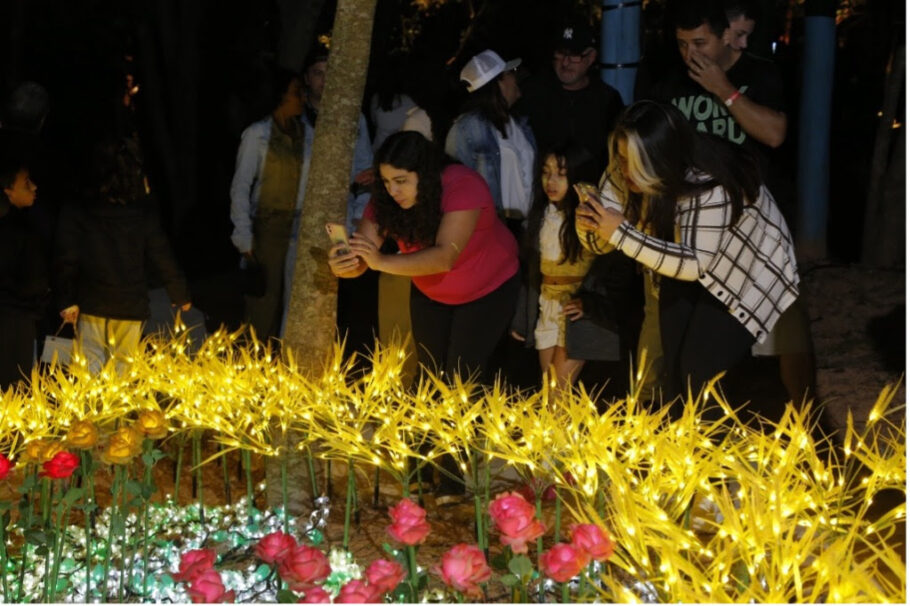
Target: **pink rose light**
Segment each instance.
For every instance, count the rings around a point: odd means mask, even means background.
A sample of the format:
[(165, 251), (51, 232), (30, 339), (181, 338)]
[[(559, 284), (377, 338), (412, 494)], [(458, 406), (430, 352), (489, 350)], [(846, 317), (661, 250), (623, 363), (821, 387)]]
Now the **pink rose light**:
[(430, 525), (425, 521), (426, 514), (425, 510), (410, 500), (406, 498), (400, 501), (397, 505), (388, 510), (393, 523), (387, 527), (387, 531), (392, 538), (399, 542), (410, 546), (422, 543), (430, 531)]
[(289, 588), (294, 591), (308, 591), (323, 580), (332, 572), (325, 554), (316, 548), (305, 545), (298, 545), (289, 551), (279, 563), (278, 572), (281, 579), (288, 583)]
[(573, 524), (570, 528), (571, 544), (579, 551), (587, 555), (591, 559), (602, 562), (608, 559), (613, 553), (613, 544), (608, 535), (600, 526), (593, 524)]
[(335, 603), (377, 603), (380, 601), (381, 593), (377, 588), (362, 580), (356, 579), (350, 581), (341, 588), (339, 594), (335, 600)]
[(539, 561), (541, 571), (547, 576), (558, 582), (567, 582), (580, 573), (589, 561), (587, 555), (579, 551), (570, 544), (558, 543), (541, 555)]
[(487, 563), (483, 551), (476, 546), (461, 543), (454, 546), (442, 556), (440, 565), (433, 568), (434, 573), (441, 577), (446, 585), (470, 597), (481, 597), (481, 589), (478, 585), (489, 580), (492, 572)]
[(235, 591), (226, 591), (219, 573), (212, 568), (201, 573), (191, 582), (187, 588), (187, 593), (193, 603), (233, 603), (235, 598)]
[(317, 586), (306, 590), (304, 596), (297, 603), (332, 603), (331, 595), (322, 588)]
[(365, 574), (366, 578), (372, 586), (376, 587), (382, 593), (394, 590), (405, 577), (406, 573), (404, 569), (399, 563), (390, 561), (384, 559), (380, 559), (375, 561), (366, 569)]
[(534, 540), (543, 535), (546, 529), (542, 522), (537, 520), (535, 507), (516, 492), (500, 494), (490, 505), (489, 510), (490, 516), (501, 533), (500, 540), (501, 544), (510, 546), (513, 552), (519, 554), (527, 552), (527, 543)]
[(264, 562), (268, 564), (278, 564), (297, 544), (294, 537), (283, 532), (276, 531), (261, 538), (254, 550), (255, 555)]
[(181, 555), (181, 559), (177, 573), (171, 575), (174, 580), (178, 582), (185, 582), (190, 583), (203, 573), (213, 569), (217, 555), (213, 549), (198, 549), (188, 551)]

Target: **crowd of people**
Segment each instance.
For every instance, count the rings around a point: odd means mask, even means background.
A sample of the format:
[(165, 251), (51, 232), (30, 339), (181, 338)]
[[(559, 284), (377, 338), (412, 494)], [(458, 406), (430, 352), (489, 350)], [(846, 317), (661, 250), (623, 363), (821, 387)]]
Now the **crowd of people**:
[[(0, 144), (0, 299), (0, 390), (28, 380), (47, 337), (67, 328), (91, 372), (97, 373), (111, 359), (119, 369), (137, 350), (145, 323), (150, 319), (150, 288), (162, 286), (174, 307), (188, 313), (192, 306), (187, 282), (175, 256), (161, 220), (158, 202), (150, 189), (140, 144), (132, 117), (135, 88), (129, 77), (111, 72), (95, 98), (92, 112), (83, 116), (85, 129), (75, 144), (77, 151), (67, 167), (40, 143), (40, 135), (50, 108), (48, 94), (42, 85), (27, 81), (15, 89), (4, 104)], [(45, 188), (53, 192), (59, 208), (36, 204)]]
[(654, 400), (673, 399), (752, 355), (779, 355), (782, 381), (792, 399), (814, 398), (813, 355), (790, 230), (774, 199), (779, 185), (769, 151), (783, 142), (787, 126), (780, 81), (773, 63), (746, 51), (758, 15), (749, 1), (693, 0), (674, 3), (673, 26), (680, 57), (677, 70), (642, 69), (634, 103), (625, 108), (620, 95), (593, 72), (597, 57), (595, 34), (589, 22), (577, 18), (561, 25), (554, 36), (552, 64), (520, 81), (521, 60), (486, 49), (466, 58), (460, 73), (464, 101), (456, 112), (420, 106), (403, 86), (397, 96), (370, 104), (384, 138), (373, 161), (374, 195), (349, 243), (330, 249), (330, 268), (341, 278), (359, 277), (372, 270), (412, 282), (406, 297), (379, 297), (379, 319), (410, 301), (410, 326), (422, 366), (446, 372), (475, 372), (485, 379), (515, 370), (502, 341), (510, 337), (538, 352), (537, 379), (548, 372), (560, 387), (573, 385), (587, 361), (615, 361), (599, 379), (624, 386), (633, 363)]
[[(360, 118), (347, 203), (347, 242), (329, 247), (329, 267), (339, 279), (338, 325), (352, 349), (368, 350), (378, 335), (411, 334), (421, 370), (491, 379), (500, 374), (512, 382), (551, 380), (560, 389), (572, 386), (585, 368), (598, 367), (597, 382), (627, 387), (631, 372), (644, 377), (645, 393), (656, 401), (668, 401), (753, 355), (779, 355), (782, 380), (792, 400), (814, 397), (814, 361), (791, 235), (775, 199), (783, 188), (769, 151), (783, 142), (787, 131), (781, 83), (773, 63), (748, 52), (748, 39), (758, 17), (750, 0), (687, 0), (674, 3), (673, 30), (681, 60), (664, 69), (641, 67), (634, 100), (626, 107), (619, 93), (598, 77), (596, 31), (585, 18), (572, 18), (554, 31), (551, 62), (534, 75), (502, 49), (483, 48), (460, 59), (455, 92), (436, 85), (442, 78), (399, 57), (380, 58), (383, 76)], [(95, 367), (134, 348), (148, 312), (147, 285), (152, 277), (165, 287), (174, 307), (190, 309), (190, 293), (163, 231), (144, 171), (135, 132), (116, 119), (88, 145), (79, 197), (61, 213), (53, 250), (48, 256), (23, 213), (36, 200), (26, 152), (6, 111), (0, 177), (0, 389), (23, 379), (34, 365), (35, 321), (49, 305), (64, 323), (71, 323)], [(316, 123), (323, 97), (329, 49), (319, 45), (310, 52), (301, 71), (276, 70), (271, 79), (271, 111), (242, 132), (230, 191), (231, 240), (241, 259), (247, 321), (260, 339), (283, 337)], [(130, 104), (129, 90), (116, 96), (119, 117)]]

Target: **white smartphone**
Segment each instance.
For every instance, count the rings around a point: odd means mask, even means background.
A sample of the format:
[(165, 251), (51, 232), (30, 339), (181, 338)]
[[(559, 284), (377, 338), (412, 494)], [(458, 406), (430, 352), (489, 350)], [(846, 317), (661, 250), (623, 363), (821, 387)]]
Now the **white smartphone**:
[(348, 237), (345, 225), (338, 223), (330, 222), (325, 225), (327, 233), (333, 246), (335, 245), (342, 244), (346, 246), (338, 252), (340, 254), (347, 254), (351, 251), (348, 245)]

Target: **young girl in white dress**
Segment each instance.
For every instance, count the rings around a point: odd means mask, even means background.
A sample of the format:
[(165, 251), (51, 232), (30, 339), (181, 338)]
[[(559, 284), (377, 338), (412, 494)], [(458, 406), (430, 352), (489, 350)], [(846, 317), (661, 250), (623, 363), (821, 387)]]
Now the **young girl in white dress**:
[(578, 294), (596, 256), (582, 246), (575, 229), (575, 214), (579, 199), (573, 185), (596, 177), (590, 154), (577, 145), (565, 144), (541, 156), (538, 181), (528, 223), (525, 255), (527, 272), (523, 294), (512, 327), (512, 336), (538, 349), (541, 372), (552, 372), (559, 386), (567, 386), (575, 382), (587, 359), (605, 359), (618, 358), (618, 338), (605, 338), (596, 346), (608, 349), (607, 354), (590, 352), (590, 339), (574, 352), (566, 330), (586, 315), (585, 305)]

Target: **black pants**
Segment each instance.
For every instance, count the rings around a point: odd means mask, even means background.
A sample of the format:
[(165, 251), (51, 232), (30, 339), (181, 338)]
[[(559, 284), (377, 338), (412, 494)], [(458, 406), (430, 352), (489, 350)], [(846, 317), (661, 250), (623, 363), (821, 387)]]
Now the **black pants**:
[(357, 353), (361, 354), (357, 364), (363, 370), (367, 370), (369, 366), (367, 362), (373, 352), (378, 331), (378, 284), (379, 272), (368, 270), (358, 278), (339, 280), (337, 306), (337, 323), (340, 336), (345, 338), (345, 357)]
[(492, 292), (477, 300), (462, 304), (450, 305), (438, 302), (429, 298), (412, 285), (410, 303), (412, 329), (418, 352), (418, 362), (427, 368), (441, 370), (451, 377), (458, 371), (464, 376), (470, 373), (479, 371), (482, 380), (488, 380), (492, 374), (488, 363), (497, 343), (509, 325), (514, 311), (519, 289), (519, 278), (517, 274)]
[(714, 297), (698, 282), (687, 282), (663, 278), (660, 287), (660, 328), (666, 374), (664, 385), (670, 398), (686, 394), (689, 384), (696, 393), (701, 386), (720, 372), (730, 369), (749, 354), (755, 337), (730, 314), (721, 302)]
[[(474, 301), (457, 305), (442, 304), (429, 298), (412, 285), (410, 300), (412, 331), (416, 344), (421, 371), (430, 370), (443, 370), (450, 379), (456, 372), (468, 377), (472, 372), (479, 372), (480, 380), (489, 383), (496, 370), (489, 368), (490, 359), (497, 344), (509, 325), (515, 308), (520, 282), (517, 274), (491, 293)], [(440, 468), (440, 478), (435, 492), (444, 495), (463, 493), (465, 489), (460, 469), (454, 457), (445, 453), (436, 463)], [(428, 475), (422, 475), (422, 479), (429, 479)]]
[(0, 390), (4, 390), (21, 380), (29, 380), (33, 364), (34, 350), (34, 343), (36, 336), (36, 322), (34, 317), (22, 312), (8, 309), (0, 309)]

